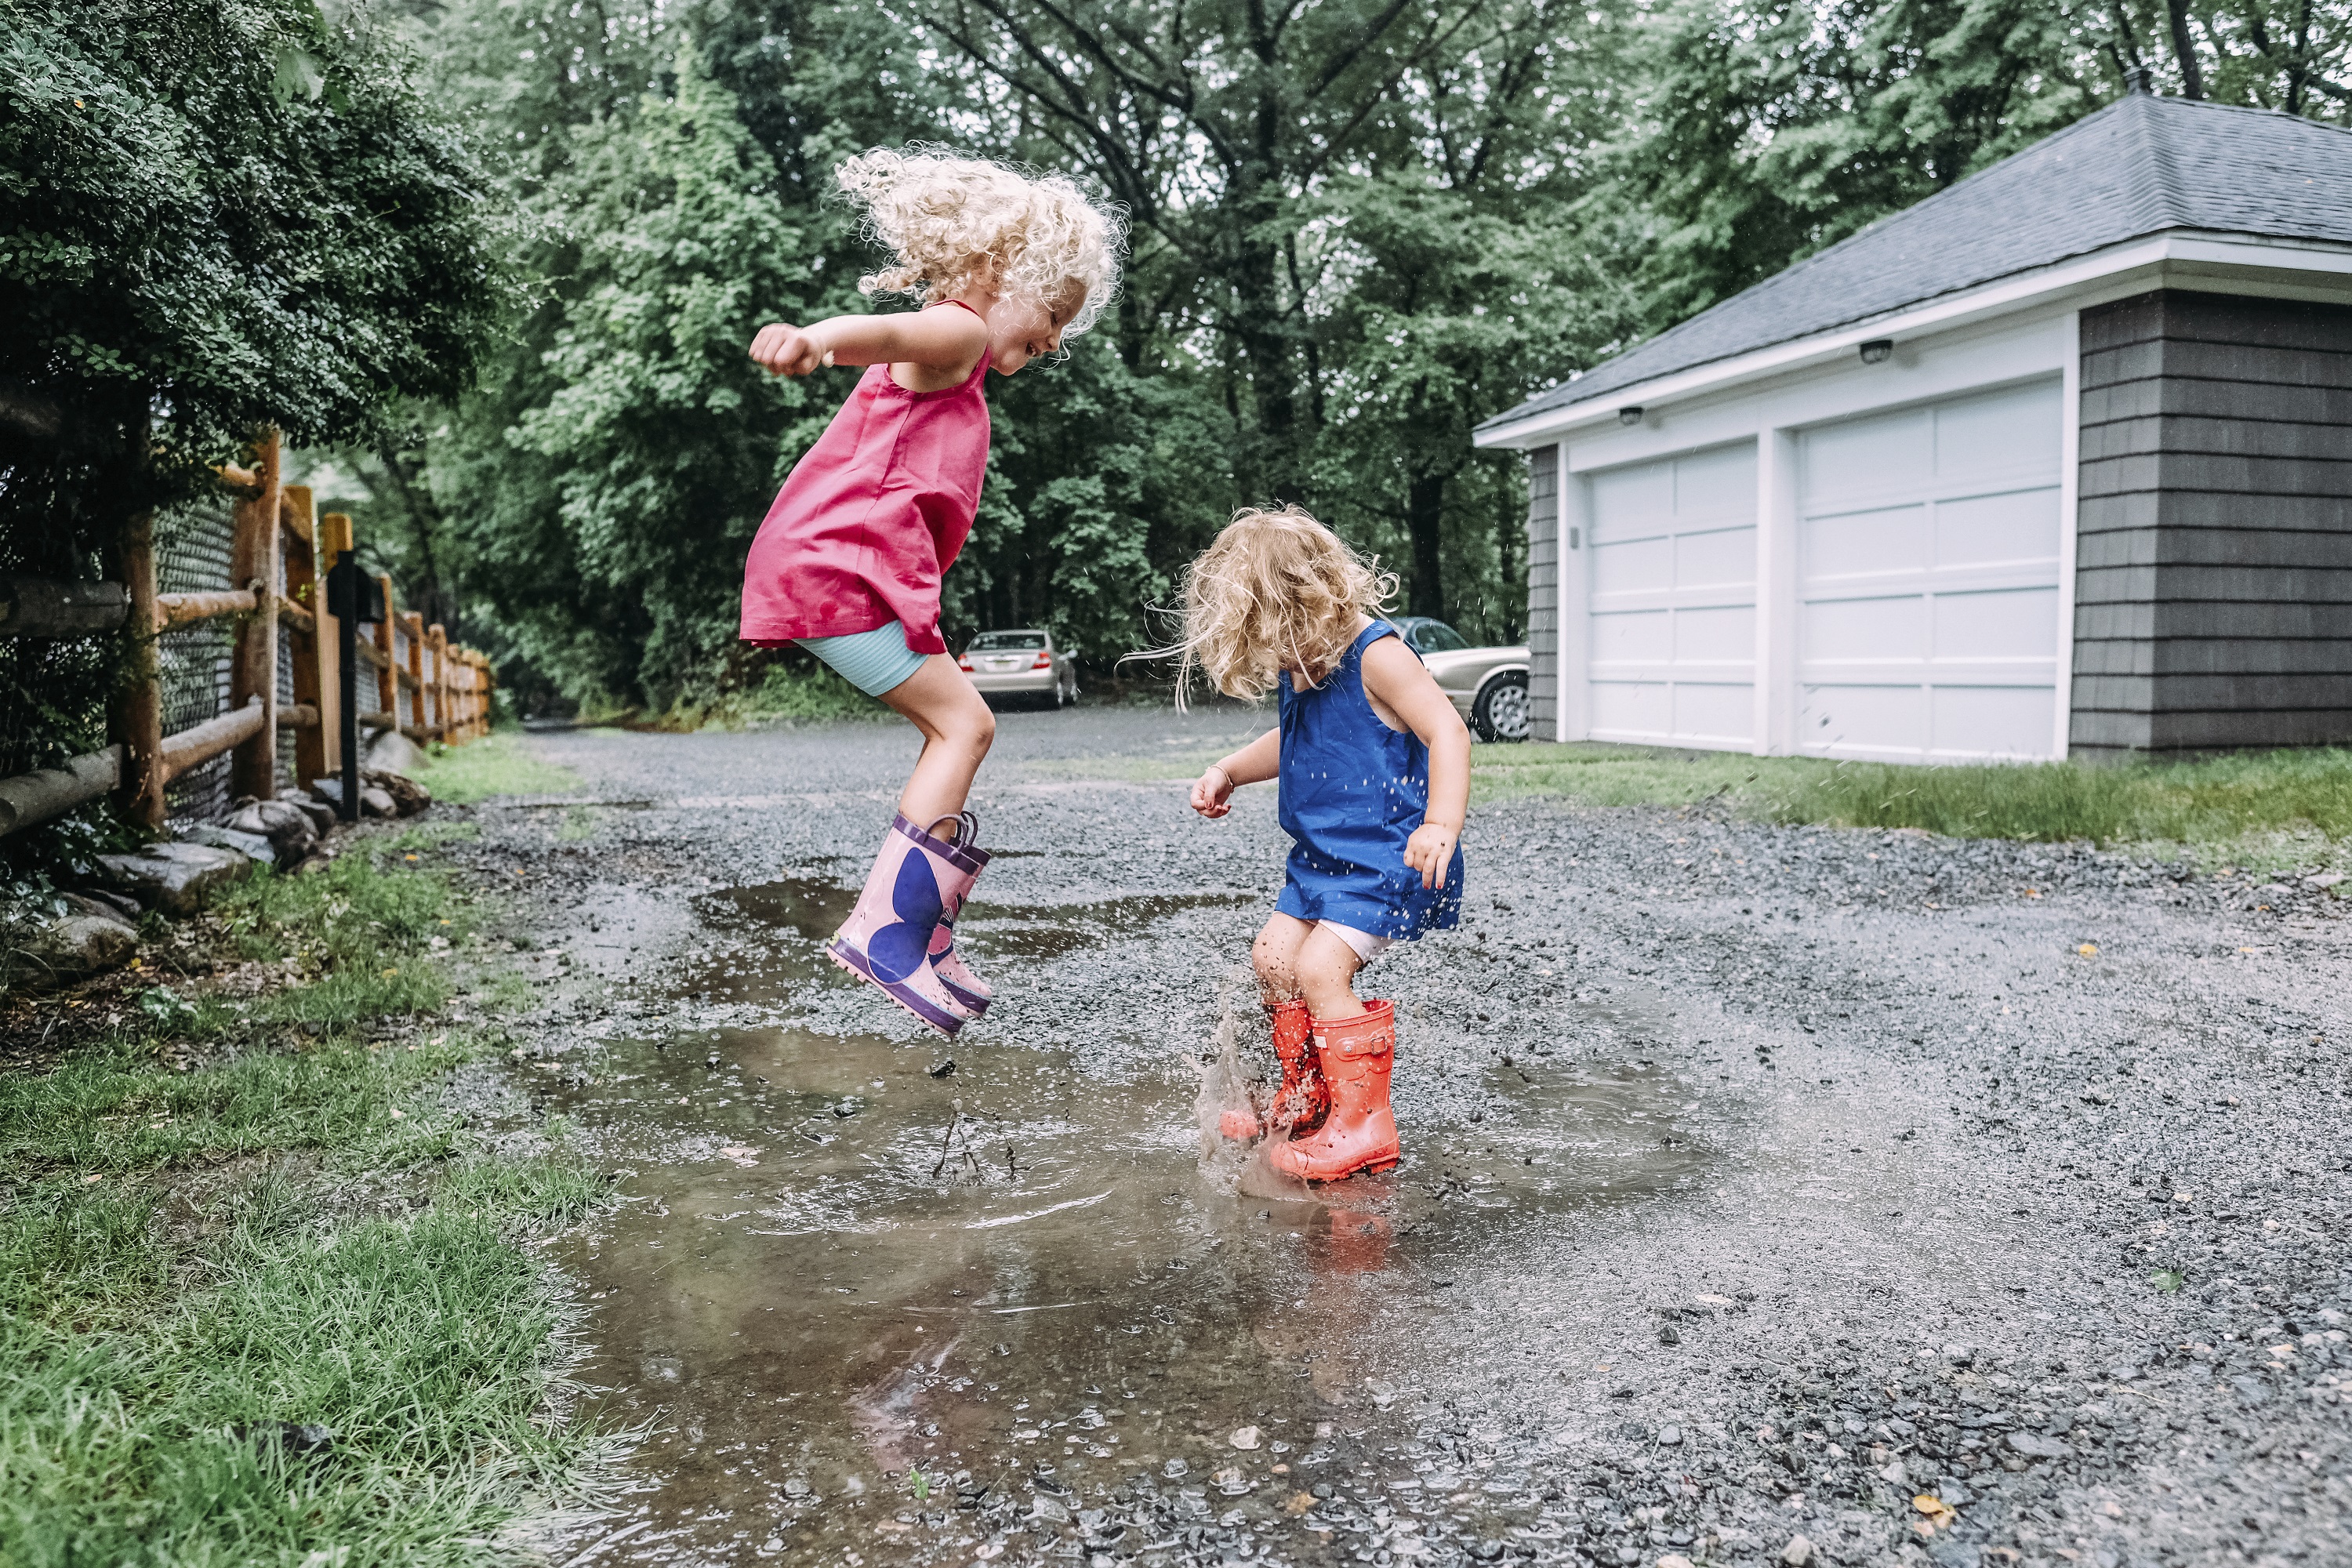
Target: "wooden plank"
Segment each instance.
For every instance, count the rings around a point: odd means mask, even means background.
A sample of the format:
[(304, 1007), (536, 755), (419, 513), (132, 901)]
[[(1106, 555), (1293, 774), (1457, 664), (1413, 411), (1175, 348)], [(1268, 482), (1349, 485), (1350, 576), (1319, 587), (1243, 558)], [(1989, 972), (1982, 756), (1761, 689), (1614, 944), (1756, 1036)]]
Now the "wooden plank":
[(278, 594), (277, 597), (277, 615), (281, 623), (289, 624), (301, 633), (310, 634), (315, 631), (315, 624), (311, 613), (285, 594)]
[(167, 782), (192, 768), (249, 741), (264, 728), (268, 710), (257, 696), (243, 707), (230, 710), (189, 730), (163, 739), (161, 748), (162, 773)]
[(0, 836), (57, 817), (118, 787), (123, 768), (124, 748), (115, 744), (97, 752), (73, 758), (61, 765), (0, 780)]
[(267, 605), (273, 613), (257, 615), (241, 626), (231, 661), (230, 704), (233, 713), (257, 699), (263, 710), (260, 728), (238, 744), (232, 769), (232, 792), (266, 800), (277, 795), (276, 772), (278, 616), (274, 613), (282, 574), (281, 487), (279, 438), (276, 430), (268, 430), (255, 443), (257, 493), (234, 508), (231, 582), (254, 591), (257, 609)]
[(315, 703), (298, 702), (290, 705), (282, 705), (278, 709), (277, 717), (279, 727), (306, 731), (317, 731), (320, 723), (320, 710)]
[(160, 594), (155, 596), (156, 626), (159, 630), (226, 616), (251, 614), (258, 607), (255, 593), (245, 589)]
[(116, 570), (126, 586), (129, 602), (124, 668), (110, 725), (113, 740), (125, 749), (118, 787), (118, 805), (127, 818), (159, 830), (165, 820), (164, 773), (162, 758), (161, 700), (156, 641), (160, 621), (155, 574), (152, 512), (140, 512), (128, 519), (118, 542)]
[(375, 623), (378, 682), (378, 708), (397, 717), (399, 707), (398, 695), (399, 686), (395, 675), (394, 612), (395, 601), (392, 582), (388, 574), (379, 574), (378, 579), (383, 599), (383, 618)]
[(65, 582), (12, 574), (0, 575), (0, 637), (76, 637), (117, 630), (126, 623), (130, 595), (122, 584), (111, 582)]

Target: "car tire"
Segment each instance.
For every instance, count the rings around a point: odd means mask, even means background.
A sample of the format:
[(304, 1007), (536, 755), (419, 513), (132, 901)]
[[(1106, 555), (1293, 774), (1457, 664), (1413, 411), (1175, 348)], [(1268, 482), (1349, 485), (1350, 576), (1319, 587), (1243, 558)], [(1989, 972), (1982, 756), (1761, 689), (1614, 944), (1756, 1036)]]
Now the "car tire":
[(1528, 671), (1506, 670), (1490, 677), (1480, 688), (1472, 705), (1472, 723), (1478, 736), (1486, 742), (1517, 742), (1528, 741), (1531, 731)]

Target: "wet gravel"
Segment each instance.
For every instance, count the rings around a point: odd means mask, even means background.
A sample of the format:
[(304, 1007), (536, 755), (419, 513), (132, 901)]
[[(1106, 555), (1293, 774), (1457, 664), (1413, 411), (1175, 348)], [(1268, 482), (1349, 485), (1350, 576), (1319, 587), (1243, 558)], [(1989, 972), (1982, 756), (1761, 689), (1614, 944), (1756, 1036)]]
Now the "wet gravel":
[[(561, 1544), (594, 1561), (1535, 1563), (2336, 1563), (2348, 1561), (2352, 1146), (2346, 1068), (2352, 949), (2341, 889), (2185, 870), (2070, 847), (1736, 824), (1696, 812), (1585, 811), (1520, 800), (1473, 811), (1464, 927), (1383, 959), (1364, 988), (1399, 1002), (1398, 1110), (1408, 1158), (1393, 1177), (1301, 1202), (1215, 1176), (1171, 1197), (1170, 1323), (1061, 1385), (998, 1386), (985, 1343), (894, 1371), (903, 1433), (865, 1425), (866, 1468), (828, 1458), (823, 1377), (804, 1360), (765, 1373), (792, 1415), (755, 1420), (674, 1371), (597, 1371), (617, 1409), (670, 1416), (631, 1462), (647, 1501)], [(856, 1120), (755, 1079), (773, 1038), (845, 1040), (927, 1105), (1039, 1063), (1038, 1094), (1134, 1099), (1181, 1142), (1185, 1075), (1215, 1038), (1218, 991), (1272, 898), (1283, 845), (1265, 791), (1214, 826), (1183, 810), (1182, 779), (1261, 723), (1244, 711), (1008, 714), (975, 803), (1001, 859), (982, 883), (971, 924), (1003, 1002), (950, 1047), (805, 959), (863, 868), (912, 745), (880, 726), (688, 737), (572, 732), (530, 742), (589, 781), (580, 796), (478, 807), (479, 839), (451, 851), (520, 893), (544, 1004), (508, 1082), (469, 1087), (489, 1122), (563, 1111), (622, 1146), (631, 1095), (660, 1103), (673, 1159), (726, 1169), (728, 1138), (860, 1137)], [(659, 1315), (619, 1316), (637, 1264), (619, 1231), (581, 1242), (615, 1343)], [(632, 1155), (633, 1216), (688, 1200), (651, 1160)], [(903, 1215), (950, 1200), (913, 1179), (892, 1189)], [(1024, 1127), (1083, 1122), (1071, 1101), (1036, 1102)], [(993, 1348), (1025, 1372), (1052, 1365), (1044, 1342)], [(1213, 1274), (1223, 1333), (1190, 1326)]]

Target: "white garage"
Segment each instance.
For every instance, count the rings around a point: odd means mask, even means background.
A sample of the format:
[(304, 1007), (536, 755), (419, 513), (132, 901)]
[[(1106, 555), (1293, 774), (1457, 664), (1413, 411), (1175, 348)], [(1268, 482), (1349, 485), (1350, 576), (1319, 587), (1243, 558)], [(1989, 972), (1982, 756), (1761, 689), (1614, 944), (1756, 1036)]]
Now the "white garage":
[(2310, 195), (2352, 188), (2352, 134), (2293, 116), (2135, 93), (1609, 358), (1578, 369), (1477, 427), (1476, 444), (1528, 456), (1529, 726), (1537, 739), (1646, 743), (1905, 764), (2195, 754), (2229, 747), (2338, 744), (2352, 737), (2352, 574), (2343, 570), (2352, 481), (2352, 207)]

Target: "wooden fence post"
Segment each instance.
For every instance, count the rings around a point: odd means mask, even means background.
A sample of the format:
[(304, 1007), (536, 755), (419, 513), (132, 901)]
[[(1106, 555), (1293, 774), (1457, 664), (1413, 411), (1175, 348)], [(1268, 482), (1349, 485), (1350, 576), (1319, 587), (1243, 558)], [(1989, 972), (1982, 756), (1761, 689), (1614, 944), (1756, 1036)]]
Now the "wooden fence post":
[(413, 739), (421, 742), (429, 736), (423, 661), (425, 647), (424, 631), (421, 614), (410, 611), (401, 613), (399, 618), (406, 643), (406, 667), (412, 692)]
[(150, 827), (161, 829), (165, 818), (162, 747), (162, 714), (157, 640), (160, 631), (152, 511), (141, 511), (128, 519), (120, 540), (118, 570), (129, 595), (129, 613), (124, 626), (125, 657), (111, 723), (112, 739), (126, 749), (116, 799), (125, 816)]
[(311, 616), (308, 632), (296, 624), (290, 632), (293, 695), (297, 703), (308, 705), (316, 721), (296, 731), (295, 742), (296, 785), (306, 790), (313, 780), (326, 775), (327, 716), (331, 708), (321, 680), (320, 644), (330, 637), (312, 489), (306, 486), (284, 486), (283, 524), (286, 531), (286, 590), (288, 600)]
[(376, 625), (377, 647), (381, 658), (378, 667), (378, 689), (382, 710), (388, 722), (397, 729), (400, 721), (400, 692), (395, 658), (395, 619), (394, 612), (394, 598), (392, 581), (388, 574), (379, 574), (378, 581), (382, 593), (384, 616)]
[(238, 710), (258, 697), (264, 712), (259, 732), (234, 749), (232, 794), (270, 799), (276, 795), (278, 601), (280, 581), (280, 457), (278, 432), (268, 429), (256, 444), (255, 477), (259, 494), (238, 500), (233, 511), (232, 587), (254, 591), (257, 609), (238, 631), (232, 664), (230, 708)]
[(439, 732), (438, 737), (444, 744), (453, 743), (454, 731), (451, 705), (453, 690), (449, 670), (449, 650), (445, 626), (435, 622), (427, 629), (428, 647), (432, 658), (435, 724)]
[(321, 750), (318, 777), (340, 779), (341, 765), (341, 708), (340, 619), (328, 612), (325, 575), (341, 559), (341, 552), (353, 548), (352, 521), (346, 513), (328, 513), (319, 520), (315, 547), (319, 588), (314, 595), (317, 626), (314, 681), (320, 692)]

